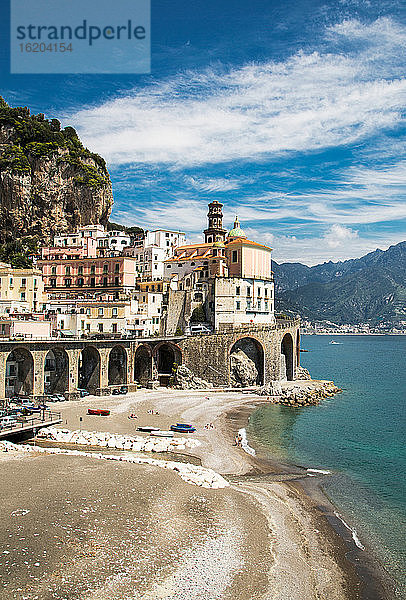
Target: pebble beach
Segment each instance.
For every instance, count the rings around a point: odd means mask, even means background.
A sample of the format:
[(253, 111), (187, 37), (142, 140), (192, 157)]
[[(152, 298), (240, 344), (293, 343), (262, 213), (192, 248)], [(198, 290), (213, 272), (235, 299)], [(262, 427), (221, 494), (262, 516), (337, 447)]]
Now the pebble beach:
[[(352, 560), (348, 559), (349, 546), (329, 524), (325, 512), (299, 485), (307, 474), (299, 469), (285, 469), (265, 463), (235, 444), (235, 435), (251, 410), (266, 399), (240, 392), (158, 390), (139, 390), (126, 396), (92, 397), (58, 404), (63, 422), (57, 428), (60, 433), (44, 434), (24, 451), (10, 446), (0, 454), (2, 481), (0, 500), (3, 517), (0, 524), (0, 598), (27, 600), (102, 600), (203, 599), (341, 600), (365, 597), (363, 586)], [(159, 440), (151, 443), (151, 437), (137, 431), (137, 427), (149, 425), (166, 430), (175, 422), (193, 423), (198, 431), (190, 435), (176, 434), (175, 442)], [(88, 407), (110, 409), (109, 417), (87, 415)], [(375, 598), (390, 598), (389, 591), (380, 587)]]

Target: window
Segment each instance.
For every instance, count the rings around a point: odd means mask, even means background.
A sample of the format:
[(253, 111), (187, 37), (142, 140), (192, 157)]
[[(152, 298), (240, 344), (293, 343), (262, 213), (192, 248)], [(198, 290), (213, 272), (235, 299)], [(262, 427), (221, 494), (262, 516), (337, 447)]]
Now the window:
[(83, 265), (79, 265), (81, 266), (78, 266), (78, 273), (79, 275), (83, 275)]
[(26, 287), (26, 278), (22, 278), (21, 285), (22, 287)]
[(247, 296), (250, 296), (251, 294), (251, 288), (249, 285), (247, 288)]
[(11, 277), (9, 281), (9, 286), (12, 287), (13, 287), (13, 278)]
[(88, 331), (89, 333), (90, 329), (90, 324), (86, 324), (86, 331)]
[(77, 283), (79, 287), (82, 287), (84, 283), (84, 279), (82, 278), (78, 278)]
[(260, 298), (261, 294), (261, 288), (258, 288), (257, 294)]
[(101, 334), (103, 331), (103, 323), (98, 323), (98, 330)]
[(155, 297), (156, 296), (152, 295), (152, 302), (155, 303)]
[(91, 310), (88, 306), (88, 308), (86, 308), (86, 315), (90, 316), (91, 314)]
[(144, 294), (142, 302), (143, 300), (144, 304), (146, 301), (146, 297)]
[(106, 264), (104, 265), (103, 266), (103, 273), (106, 274), (108, 273), (108, 265)]
[(84, 330), (85, 328), (85, 321), (81, 320), (81, 329)]
[(115, 273), (119, 273), (120, 269), (120, 265), (121, 264), (117, 263), (115, 265)]
[(99, 307), (98, 310), (98, 316), (101, 317), (104, 315), (104, 309), (101, 307)]
[(265, 288), (264, 293), (265, 297), (269, 296), (268, 295), (268, 288)]
[(70, 275), (71, 273), (70, 266), (66, 266), (65, 269), (65, 275)]
[(112, 333), (117, 333), (117, 323), (112, 323)]
[(154, 270), (157, 270), (157, 264), (154, 265)]
[(166, 265), (167, 270), (168, 269), (171, 269), (171, 265)]
[(90, 280), (90, 285), (91, 287), (95, 287), (95, 279), (93, 276)]
[(113, 307), (112, 310), (112, 316), (117, 316), (118, 312), (118, 311), (117, 307)]
[(119, 286), (120, 282), (119, 278), (117, 275), (114, 279), (114, 284), (115, 286)]
[(56, 266), (52, 266), (51, 270), (51, 274), (54, 275), (56, 275)]
[(22, 292), (21, 295), (21, 301), (25, 301), (26, 297), (26, 296), (25, 292)]
[(240, 300), (239, 302), (238, 300), (236, 303), (236, 309), (239, 310), (240, 310), (241, 304)]
[(50, 287), (56, 287), (56, 280), (57, 279), (54, 278), (50, 279)]
[(236, 289), (236, 295), (240, 295), (240, 286), (237, 286)]
[(107, 277), (103, 277), (102, 283), (103, 287), (107, 287), (108, 283), (108, 279)]
[(257, 305), (258, 311), (261, 311), (261, 300), (258, 300)]
[(91, 273), (92, 275), (95, 274), (95, 265), (92, 265), (91, 268)]
[(169, 238), (169, 233), (165, 233), (165, 237)]
[(247, 300), (247, 310), (251, 310), (251, 300)]
[(264, 305), (264, 310), (267, 311), (268, 311), (268, 302), (269, 301), (265, 300)]
[(232, 263), (237, 263), (238, 261), (238, 252), (239, 251), (235, 250), (233, 251), (232, 252)]
[(70, 279), (65, 279), (65, 287), (71, 287), (72, 280)]

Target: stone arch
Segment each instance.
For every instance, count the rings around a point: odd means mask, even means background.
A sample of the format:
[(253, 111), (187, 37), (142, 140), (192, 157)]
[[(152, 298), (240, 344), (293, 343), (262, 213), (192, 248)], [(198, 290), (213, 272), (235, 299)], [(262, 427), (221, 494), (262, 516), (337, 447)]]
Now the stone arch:
[(91, 392), (94, 392), (100, 388), (100, 375), (101, 359), (100, 354), (96, 347), (92, 346), (86, 346), (79, 355), (79, 373), (78, 380), (80, 389), (85, 389)]
[(229, 357), (231, 383), (235, 387), (243, 387), (253, 385), (263, 385), (264, 381), (264, 377), (265, 353), (262, 345), (255, 337), (242, 337), (235, 342), (231, 347)]
[(281, 344), (281, 374), (280, 376), (281, 380), (286, 380), (290, 381), (294, 379), (294, 347), (292, 335), (290, 333), (286, 333), (283, 338)]
[(144, 388), (152, 378), (152, 354), (151, 350), (148, 346), (143, 344), (138, 347), (135, 353), (134, 366), (134, 380), (139, 382)]
[(120, 345), (115, 345), (111, 350), (109, 354), (108, 365), (108, 385), (118, 385), (127, 383), (127, 353), (124, 347)]
[(182, 353), (179, 347), (175, 344), (167, 342), (162, 342), (154, 349), (154, 357), (158, 374), (158, 378), (162, 386), (163, 385), (168, 385), (170, 376), (171, 376), (173, 368), (175, 364), (179, 365), (182, 361)]
[(34, 375), (34, 361), (33, 356), (30, 351), (23, 347), (18, 347), (10, 352), (6, 360), (6, 386), (5, 393), (6, 397), (11, 397), (15, 395), (33, 395)]
[(45, 357), (44, 370), (44, 390), (46, 394), (59, 393), (63, 393), (68, 391), (69, 383), (69, 359), (68, 355), (64, 349), (59, 347), (49, 350)]

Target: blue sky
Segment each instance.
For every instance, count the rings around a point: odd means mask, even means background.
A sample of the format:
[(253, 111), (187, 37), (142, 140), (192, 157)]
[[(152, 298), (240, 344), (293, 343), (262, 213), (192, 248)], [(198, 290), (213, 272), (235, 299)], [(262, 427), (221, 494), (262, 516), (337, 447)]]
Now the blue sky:
[[(406, 60), (406, 18), (404, 1), (283, 1), (197, 0), (152, 0), (152, 71), (150, 75), (9, 75), (8, 48), (0, 48), (1, 93), (11, 105), (23, 105), (75, 127), (86, 146), (106, 158), (113, 184), (115, 203), (111, 220), (150, 228), (159, 226), (184, 229), (192, 241), (199, 240), (206, 221), (207, 203), (215, 198), (225, 204), (225, 224), (230, 227), (237, 212), (249, 237), (273, 246), (276, 261), (297, 261), (309, 264), (355, 257), (406, 239), (406, 154), (405, 150)], [(6, 11), (1, 20), (3, 29), (7, 25)]]

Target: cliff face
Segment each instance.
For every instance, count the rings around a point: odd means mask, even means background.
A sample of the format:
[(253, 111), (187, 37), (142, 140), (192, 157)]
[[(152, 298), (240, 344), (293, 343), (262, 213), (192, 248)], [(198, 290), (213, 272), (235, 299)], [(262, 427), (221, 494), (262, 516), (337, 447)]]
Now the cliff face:
[(27, 109), (11, 108), (3, 102), (0, 105), (0, 244), (8, 242), (12, 239), (22, 239), (33, 236), (40, 243), (49, 243), (56, 232), (66, 232), (82, 225), (101, 223), (106, 225), (113, 205), (112, 185), (103, 159), (84, 148), (73, 129), (69, 127), (61, 131), (58, 120), (46, 121), (42, 115), (30, 115)]

